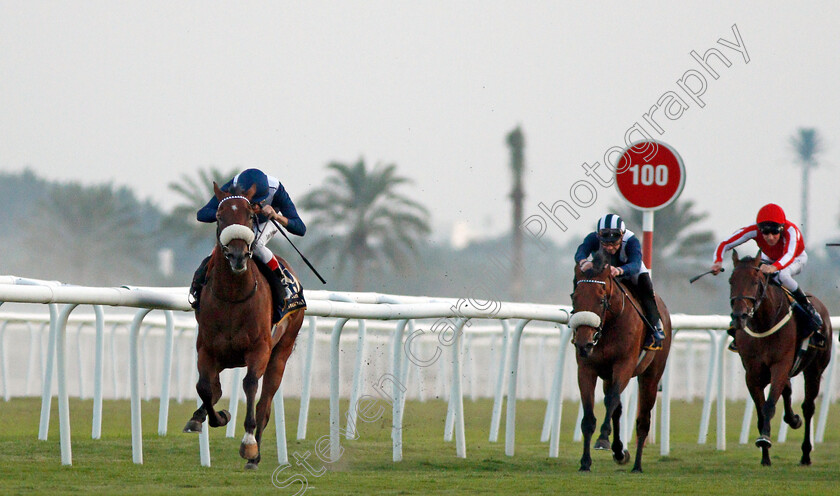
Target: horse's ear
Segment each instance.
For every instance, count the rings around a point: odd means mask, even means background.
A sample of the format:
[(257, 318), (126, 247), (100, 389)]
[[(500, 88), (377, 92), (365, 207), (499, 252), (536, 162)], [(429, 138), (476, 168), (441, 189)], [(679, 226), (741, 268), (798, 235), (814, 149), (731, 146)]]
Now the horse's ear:
[(220, 201), (225, 197), (225, 193), (219, 188), (218, 184), (214, 181), (213, 184), (215, 197)]
[(755, 258), (756, 264), (755, 262), (756, 267), (760, 266), (762, 262), (760, 255), (761, 255), (761, 250), (758, 250), (757, 254), (756, 254)]
[(253, 184), (243, 195), (244, 196), (250, 201), (253, 197), (256, 192), (257, 185)]
[(739, 258), (736, 250), (733, 249), (732, 252), (732, 257), (733, 263), (737, 264), (739, 260)]

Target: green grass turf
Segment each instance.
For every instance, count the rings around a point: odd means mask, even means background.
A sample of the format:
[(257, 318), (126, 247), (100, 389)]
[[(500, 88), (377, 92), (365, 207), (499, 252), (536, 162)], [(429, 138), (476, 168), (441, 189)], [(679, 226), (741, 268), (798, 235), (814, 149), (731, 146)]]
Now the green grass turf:
[[(672, 403), (671, 455), (662, 458), (658, 442), (646, 447), (642, 474), (630, 474), (632, 464), (617, 466), (606, 451), (593, 452), (592, 473), (578, 473), (581, 444), (571, 440), (578, 403), (565, 402), (559, 458), (548, 458), (548, 444), (539, 442), (545, 402), (521, 400), (517, 405), (516, 453), (512, 458), (504, 455), (504, 418), (499, 443), (488, 443), (492, 401), (465, 402), (467, 459), (456, 458), (454, 444), (442, 440), (446, 407), (442, 401), (409, 402), (405, 416), (403, 462), (393, 464), (390, 437), (390, 413), (374, 423), (359, 422), (359, 440), (341, 442), (345, 450), (337, 463), (323, 463), (314, 456), (316, 440), (328, 433), (329, 409), (327, 400), (312, 401), (307, 440), (295, 440), (299, 402), (286, 400), (288, 449), (290, 458), (310, 452), (309, 461), (314, 469), (326, 468), (325, 473), (315, 476), (299, 465), (274, 474), (275, 482), (299, 479), (286, 487), (275, 487), (271, 477), (277, 468), (273, 419), (263, 440), (263, 460), (258, 471), (245, 471), (237, 450), (243, 432), (241, 407), (236, 439), (224, 438), (224, 428), (210, 431), (212, 467), (200, 467), (197, 436), (180, 432), (195, 407), (192, 402), (170, 405), (169, 436), (157, 436), (157, 401), (143, 402), (144, 465), (132, 464), (129, 401), (105, 401), (101, 440), (90, 440), (92, 401), (71, 400), (73, 466), (60, 465), (57, 403), (54, 399), (48, 441), (37, 441), (40, 399), (26, 398), (0, 403), (0, 494), (172, 494), (390, 494), (640, 494), (833, 495), (840, 494), (840, 427), (835, 419), (829, 421), (825, 443), (818, 445), (812, 454), (813, 466), (799, 466), (802, 431), (789, 431), (787, 443), (775, 443), (771, 451), (773, 467), (760, 467), (760, 451), (751, 445), (756, 432), (751, 432), (749, 445), (737, 444), (744, 402), (727, 404), (727, 451), (716, 451), (714, 417), (707, 444), (697, 445), (701, 403)], [(635, 456), (635, 439), (629, 449)], [(779, 419), (774, 420), (774, 440)], [(601, 405), (595, 413), (603, 417)]]

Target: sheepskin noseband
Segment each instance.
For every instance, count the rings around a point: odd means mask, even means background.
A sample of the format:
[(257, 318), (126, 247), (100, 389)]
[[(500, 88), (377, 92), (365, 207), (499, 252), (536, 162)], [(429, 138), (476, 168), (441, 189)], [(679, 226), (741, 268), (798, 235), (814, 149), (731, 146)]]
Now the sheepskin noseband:
[(589, 326), (597, 329), (601, 323), (600, 317), (595, 313), (588, 311), (581, 311), (573, 314), (568, 323), (570, 328), (575, 329), (580, 326)]
[(219, 241), (222, 246), (227, 246), (232, 240), (237, 239), (243, 240), (250, 246), (254, 239), (255, 235), (252, 229), (244, 225), (238, 224), (233, 224), (224, 228), (220, 234)]

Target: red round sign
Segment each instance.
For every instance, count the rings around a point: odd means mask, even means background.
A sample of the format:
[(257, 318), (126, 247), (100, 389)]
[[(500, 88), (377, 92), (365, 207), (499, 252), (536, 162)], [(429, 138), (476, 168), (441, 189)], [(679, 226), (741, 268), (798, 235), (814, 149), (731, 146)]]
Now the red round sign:
[(644, 210), (658, 210), (672, 203), (681, 193), (685, 182), (685, 169), (682, 159), (674, 149), (663, 143), (651, 140), (637, 142), (624, 150), (616, 163), (616, 186), (619, 193), (626, 201), (636, 208)]

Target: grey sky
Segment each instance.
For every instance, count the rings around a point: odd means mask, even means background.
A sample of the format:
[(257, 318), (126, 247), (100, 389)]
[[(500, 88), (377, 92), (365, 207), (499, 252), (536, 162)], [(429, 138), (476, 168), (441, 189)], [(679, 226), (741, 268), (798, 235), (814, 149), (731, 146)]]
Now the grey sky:
[[(408, 191), (431, 209), (436, 230), (448, 233), (454, 223), (467, 223), (470, 229), (498, 233), (510, 226), (510, 179), (505, 134), (520, 124), (526, 136), (526, 215), (540, 214), (538, 206), (569, 198), (571, 184), (586, 178), (580, 163), (602, 162), (605, 150), (623, 144), (625, 132), (636, 123), (680, 152), (688, 170), (682, 199), (695, 199), (700, 210), (712, 213), (706, 225), (720, 237), (751, 221), (760, 206), (773, 200), (783, 206), (791, 219), (799, 222), (799, 173), (788, 139), (800, 126), (817, 127), (826, 142), (821, 166), (812, 173), (809, 247), (838, 234), (840, 159), (840, 60), (837, 56), (839, 10), (833, 2), (742, 2), (610, 2), (596, 7), (583, 2), (104, 2), (0, 1), (0, 170), (17, 172), (27, 165), (46, 178), (127, 185), (167, 209), (180, 199), (165, 188), (169, 182), (203, 167), (259, 167), (279, 177), (295, 199), (324, 179), (327, 161), (396, 163), (401, 173), (416, 181)], [(702, 109), (676, 83), (690, 70), (703, 71), (689, 53), (715, 47), (730, 60), (731, 67), (712, 59), (720, 78), (707, 77)], [(568, 223), (568, 234), (551, 224), (546, 235), (563, 242), (588, 230), (618, 195), (598, 186), (598, 200)], [(669, 91), (679, 94), (688, 105), (679, 118), (655, 117), (664, 133), (659, 136), (642, 117)], [(718, 43), (721, 38), (735, 43), (732, 26), (736, 24), (749, 57)]]

